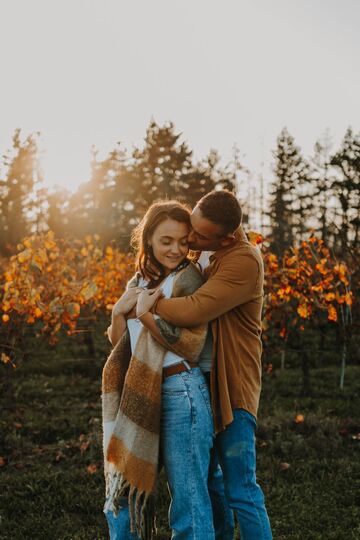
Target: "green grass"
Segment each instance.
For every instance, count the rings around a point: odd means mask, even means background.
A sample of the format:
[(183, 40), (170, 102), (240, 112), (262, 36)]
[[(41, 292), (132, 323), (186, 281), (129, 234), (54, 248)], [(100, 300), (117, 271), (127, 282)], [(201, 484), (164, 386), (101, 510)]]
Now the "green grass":
[[(0, 536), (1, 540), (45, 539), (92, 540), (108, 538), (106, 523), (102, 511), (104, 489), (102, 472), (100, 387), (101, 361), (59, 358), (52, 352), (36, 361), (29, 361), (13, 373), (11, 393), (3, 376), (1, 385), (0, 456), (6, 461), (0, 468)], [(346, 386), (342, 393), (338, 388), (338, 372), (332, 367), (312, 371), (313, 396), (301, 397), (300, 372), (296, 370), (276, 371), (274, 376), (265, 375), (259, 416), (259, 427), (257, 435), (258, 457), (258, 479), (264, 490), (275, 540), (354, 540), (360, 538), (360, 441), (356, 437), (360, 430), (360, 367), (349, 366), (346, 373)], [(158, 540), (170, 538), (166, 515), (168, 502), (164, 478), (159, 489)], [(294, 421), (296, 413), (305, 415), (305, 422), (297, 425)], [(282, 471), (280, 463), (288, 463), (290, 467)], [(88, 465), (97, 467), (93, 474), (88, 471)], [(0, 376), (6, 371), (1, 366)]]

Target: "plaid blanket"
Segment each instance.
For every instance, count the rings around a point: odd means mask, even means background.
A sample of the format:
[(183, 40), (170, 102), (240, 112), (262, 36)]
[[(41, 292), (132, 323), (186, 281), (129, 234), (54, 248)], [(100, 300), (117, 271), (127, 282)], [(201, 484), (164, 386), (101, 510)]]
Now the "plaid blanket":
[[(161, 407), (161, 392), (163, 361), (167, 350), (155, 340), (147, 329), (143, 328), (138, 339), (135, 350), (131, 352), (129, 331), (125, 332), (110, 354), (103, 369), (102, 388), (104, 459), (104, 467), (106, 487), (106, 497), (104, 512), (110, 510), (117, 514), (119, 507), (119, 497), (127, 494), (131, 521), (131, 530), (139, 535), (142, 540), (151, 539), (154, 531), (154, 501), (159, 465), (159, 450)], [(193, 363), (197, 361), (206, 339), (207, 325), (190, 328), (177, 328), (159, 319), (157, 324), (163, 337), (168, 343), (168, 349)], [(191, 263), (187, 267), (179, 271), (174, 280), (172, 296), (185, 296), (191, 294), (202, 285), (203, 279), (197, 267)], [(139, 274), (129, 282), (128, 287), (138, 286)]]

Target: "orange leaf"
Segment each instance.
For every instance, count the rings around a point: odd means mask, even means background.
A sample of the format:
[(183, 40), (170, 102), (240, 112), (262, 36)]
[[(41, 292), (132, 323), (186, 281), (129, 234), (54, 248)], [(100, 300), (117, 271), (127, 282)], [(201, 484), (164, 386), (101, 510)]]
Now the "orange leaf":
[(19, 262), (22, 263), (30, 259), (31, 255), (31, 250), (29, 249), (27, 249), (19, 253), (17, 257)]
[(285, 338), (286, 336), (287, 330), (286, 332), (286, 327), (282, 327), (279, 333), (280, 337)]
[(264, 240), (263, 236), (259, 233), (255, 231), (249, 231), (247, 234), (248, 237), (251, 244), (256, 245), (262, 243)]
[(297, 313), (303, 318), (306, 319), (310, 317), (311, 311), (310, 307), (305, 303), (304, 304), (300, 304), (297, 309)]
[(85, 284), (80, 293), (82, 297), (86, 300), (88, 300), (94, 296), (97, 291), (97, 287), (95, 283), (87, 283), (89, 284)]
[(11, 359), (6, 353), (2, 352), (1, 355), (1, 362), (3, 362), (5, 364), (9, 363)]
[(338, 319), (338, 317), (336, 309), (333, 305), (330, 305), (328, 308), (328, 320), (336, 322)]
[(87, 466), (87, 472), (90, 474), (92, 474), (96, 473), (97, 469), (97, 465), (95, 464), (91, 464)]
[(304, 423), (304, 421), (305, 417), (301, 414), (299, 414), (295, 417), (294, 422), (297, 424)]

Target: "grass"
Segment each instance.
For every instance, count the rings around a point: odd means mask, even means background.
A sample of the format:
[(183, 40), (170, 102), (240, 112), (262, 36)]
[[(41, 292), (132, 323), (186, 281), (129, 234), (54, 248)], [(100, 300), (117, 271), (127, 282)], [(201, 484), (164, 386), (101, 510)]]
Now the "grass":
[[(104, 487), (102, 472), (100, 378), (102, 361), (65, 358), (63, 350), (60, 357), (53, 354), (25, 363), (12, 374), (12, 388), (10, 392), (3, 376), (1, 381), (0, 458), (0, 540), (50, 539), (59, 540), (92, 540), (108, 538), (107, 527), (102, 511)], [(258, 479), (264, 490), (275, 540), (354, 540), (360, 537), (360, 366), (348, 366), (346, 374), (346, 386), (342, 393), (338, 388), (338, 372), (333, 368), (313, 369), (313, 395), (300, 397), (300, 372), (294, 368), (264, 376), (257, 437), (258, 465)], [(159, 540), (170, 539), (166, 515), (168, 502), (164, 477), (160, 487), (158, 520)], [(296, 424), (293, 420), (298, 413), (305, 416), (304, 422)], [(0, 366), (2, 376), (6, 367)]]

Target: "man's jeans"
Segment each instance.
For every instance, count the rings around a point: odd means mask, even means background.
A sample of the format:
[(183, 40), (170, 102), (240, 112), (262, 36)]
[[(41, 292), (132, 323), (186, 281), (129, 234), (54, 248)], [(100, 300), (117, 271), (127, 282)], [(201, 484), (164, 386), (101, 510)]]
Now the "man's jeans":
[(214, 517), (215, 534), (216, 540), (232, 540), (234, 533), (234, 520), (231, 510), (235, 511), (238, 519), (241, 536), (241, 540), (272, 540), (272, 535), (269, 520), (265, 506), (264, 495), (256, 480), (256, 461), (255, 440), (256, 420), (253, 415), (242, 409), (234, 409), (234, 421), (226, 429), (218, 434), (212, 452), (209, 477), (209, 492), (211, 497)]
[[(161, 451), (171, 497), (171, 502), (169, 512), (169, 520), (173, 540), (214, 540), (212, 509), (207, 484), (211, 449), (213, 444), (213, 425), (208, 387), (200, 368), (194, 368), (187, 372), (183, 372), (166, 378), (162, 386)], [(127, 507), (120, 510), (116, 518), (112, 512), (106, 515), (108, 520), (111, 540), (137, 540), (137, 536), (130, 533), (129, 515)]]

